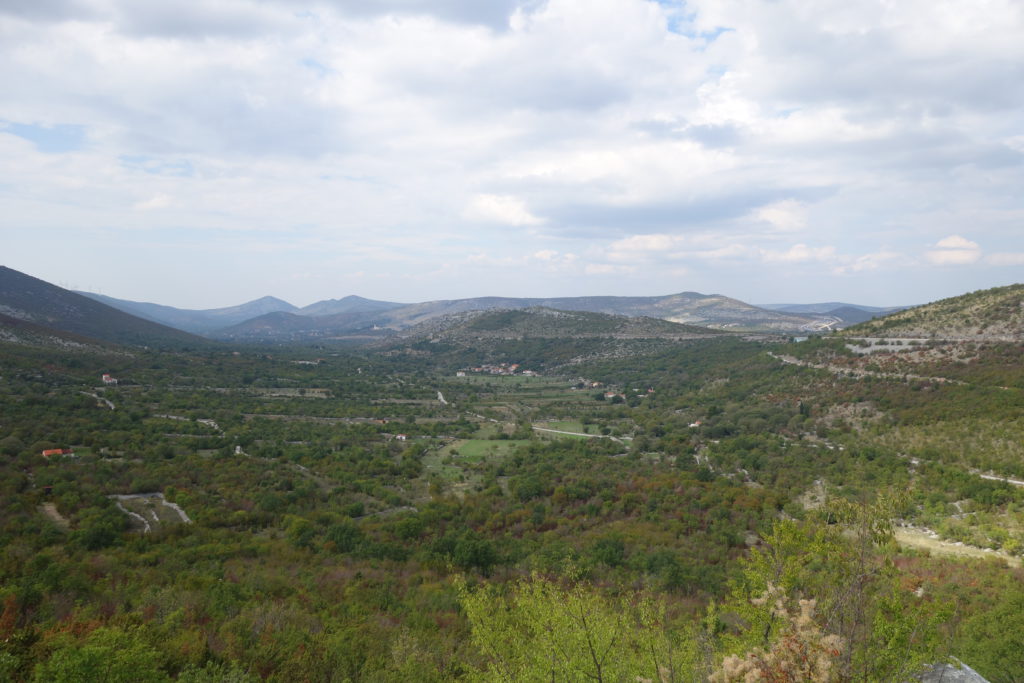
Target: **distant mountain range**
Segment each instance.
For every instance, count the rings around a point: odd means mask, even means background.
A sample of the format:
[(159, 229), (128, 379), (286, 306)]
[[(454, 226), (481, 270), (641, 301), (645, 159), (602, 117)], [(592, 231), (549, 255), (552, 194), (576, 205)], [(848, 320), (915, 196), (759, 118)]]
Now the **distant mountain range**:
[(234, 307), (204, 310), (185, 310), (154, 304), (125, 301), (99, 295), (82, 293), (127, 312), (188, 331), (222, 340), (280, 342), (325, 339), (360, 341), (385, 336), (438, 317), (480, 310), (542, 308), (653, 318), (723, 330), (795, 334), (835, 329), (866, 320), (886, 309), (839, 304), (835, 311), (830, 304), (806, 305), (821, 310), (772, 310), (720, 295), (685, 292), (663, 296), (641, 297), (617, 297), (613, 296), (537, 298), (483, 297), (407, 304), (367, 299), (355, 296), (322, 301), (300, 308), (271, 296)]
[(815, 315), (837, 319), (841, 322), (836, 327), (837, 329), (863, 322), (909, 308), (909, 306), (877, 307), (837, 302), (822, 302), (824, 303), (801, 304), (761, 304), (760, 307), (770, 310), (805, 315)]
[(284, 301), (269, 296), (240, 305), (224, 308), (204, 310), (177, 309), (173, 307), (152, 303), (129, 301), (87, 292), (76, 292), (84, 296), (138, 317), (196, 334), (206, 334), (265, 314), (282, 311), (297, 311), (296, 307)]
[(136, 316), (196, 334), (208, 334), (265, 315), (284, 312), (304, 316), (323, 316), (347, 313), (365, 313), (385, 311), (404, 306), (404, 304), (371, 300), (356, 296), (320, 301), (304, 308), (299, 308), (278, 298), (268, 296), (236, 306), (201, 310), (179, 309), (159, 304), (124, 300), (89, 292), (77, 293)]
[(852, 308), (880, 315), (885, 315), (892, 312), (909, 308), (909, 306), (879, 307), (839, 302), (821, 302), (823, 303), (799, 304), (758, 304), (759, 307), (771, 310), (803, 314), (829, 314), (834, 311), (846, 308)]
[[(839, 329), (896, 309), (889, 309), (831, 302), (820, 304), (781, 304), (758, 307), (722, 295), (691, 292), (649, 297), (622, 297), (612, 296), (537, 298), (483, 297), (406, 304), (351, 296), (320, 301), (301, 309), (272, 295), (232, 307), (200, 310), (183, 309), (152, 303), (124, 300), (92, 293), (68, 291), (8, 268), (0, 267), (0, 316), (6, 316), (11, 329), (13, 319), (85, 338), (123, 344), (154, 346), (193, 345), (204, 342), (202, 338), (230, 341), (286, 343), (325, 340), (364, 342), (396, 335), (419, 325), (475, 311), (557, 310), (651, 319), (724, 331), (802, 334)], [(556, 318), (533, 317), (553, 324)]]

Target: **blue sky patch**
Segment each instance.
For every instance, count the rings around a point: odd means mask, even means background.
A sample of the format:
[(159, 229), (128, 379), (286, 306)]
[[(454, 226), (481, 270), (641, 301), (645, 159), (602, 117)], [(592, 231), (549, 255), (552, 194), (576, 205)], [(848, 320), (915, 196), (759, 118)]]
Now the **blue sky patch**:
[(168, 160), (142, 155), (123, 155), (118, 158), (125, 167), (156, 175), (179, 177), (194, 177), (194, 166), (187, 160)]
[(9, 122), (4, 125), (3, 130), (33, 143), (40, 152), (57, 154), (75, 151), (82, 148), (86, 138), (84, 126), (72, 124), (60, 124), (49, 126)]

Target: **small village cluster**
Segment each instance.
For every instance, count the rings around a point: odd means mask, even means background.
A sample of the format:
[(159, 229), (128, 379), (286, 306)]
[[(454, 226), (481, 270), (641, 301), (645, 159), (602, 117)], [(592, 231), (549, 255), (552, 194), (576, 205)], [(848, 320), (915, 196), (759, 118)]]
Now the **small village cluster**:
[(469, 373), (499, 375), (506, 375), (539, 376), (539, 373), (532, 370), (527, 370), (519, 371), (520, 364), (516, 363), (502, 363), (498, 364), (486, 364), (458, 371), (456, 377), (465, 377)]

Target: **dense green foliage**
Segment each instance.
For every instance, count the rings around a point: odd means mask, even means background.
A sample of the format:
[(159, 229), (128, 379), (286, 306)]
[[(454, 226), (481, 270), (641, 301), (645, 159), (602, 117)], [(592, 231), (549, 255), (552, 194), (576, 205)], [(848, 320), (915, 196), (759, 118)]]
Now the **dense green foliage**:
[[(1020, 570), (1004, 566), (1024, 549), (1024, 489), (978, 475), (1021, 475), (1021, 396), (992, 369), (1020, 362), (1020, 347), (976, 345), (965, 363), (922, 358), (912, 373), (865, 369), (878, 358), (854, 356), (835, 340), (771, 346), (732, 338), (623, 346), (629, 351), (595, 357), (588, 339), (505, 340), (470, 349), (424, 344), (360, 353), (319, 348), (194, 352), (50, 350), (3, 344), (0, 354), (0, 678), (12, 680), (529, 680), (534, 677), (589, 680), (599, 667), (604, 680), (726, 680), (731, 655), (770, 665), (785, 637), (812, 649), (841, 641), (828, 663), (838, 680), (901, 680), (925, 663), (955, 654), (995, 681), (1020, 680), (1004, 663), (1018, 636), (999, 627), (1021, 598)], [(1001, 553), (1000, 559), (971, 564), (900, 548), (892, 542), (891, 520)], [(454, 375), (484, 361), (560, 368), (554, 377)], [(119, 377), (118, 386), (97, 386), (102, 372)], [(73, 454), (42, 457), (42, 450), (74, 448)], [(883, 492), (900, 492), (882, 512)]]

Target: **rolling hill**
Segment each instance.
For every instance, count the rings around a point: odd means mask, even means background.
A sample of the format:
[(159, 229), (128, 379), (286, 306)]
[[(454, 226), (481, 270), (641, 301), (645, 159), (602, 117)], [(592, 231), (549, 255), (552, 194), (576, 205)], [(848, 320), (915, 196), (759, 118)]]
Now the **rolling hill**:
[[(824, 329), (835, 323), (835, 318), (769, 311), (723, 296), (688, 292), (673, 295), (649, 297), (594, 297), (530, 298), (488, 297), (432, 301), (406, 305), (372, 302), (368, 305), (349, 306), (348, 311), (325, 316), (300, 315), (320, 305), (316, 304), (291, 315), (269, 314), (214, 332), (209, 335), (220, 339), (280, 342), (307, 339), (362, 339), (379, 337), (403, 331), (432, 320), (477, 311), (543, 308), (620, 316), (654, 318), (669, 322), (740, 332), (765, 332), (783, 334)], [(332, 310), (325, 305), (321, 310)]]
[(1024, 341), (1024, 283), (982, 290), (938, 301), (892, 314), (883, 318), (871, 320), (844, 330), (843, 336), (866, 337), (922, 338), (981, 341)]
[(354, 295), (350, 295), (340, 299), (331, 299), (320, 301), (297, 310), (298, 314), (306, 316), (323, 316), (350, 313), (370, 313), (386, 311), (404, 307), (406, 304), (368, 299)]
[(325, 299), (299, 309), (286, 301), (269, 296), (233, 307), (198, 310), (179, 309), (157, 304), (131, 301), (82, 292), (84, 295), (136, 316), (186, 331), (222, 340), (280, 343), (322, 340), (367, 341), (411, 328), (429, 320), (471, 311), (537, 308), (656, 318), (668, 321), (730, 331), (796, 334), (843, 328), (900, 309), (863, 306), (833, 302), (817, 304), (770, 304), (760, 308), (723, 295), (686, 292), (662, 296), (606, 296), (531, 298), (495, 296), (421, 302), (409, 304), (369, 299), (352, 295), (337, 299)]
[(34, 334), (49, 330), (120, 344), (166, 348), (194, 347), (209, 344), (207, 340), (180, 330), (134, 316), (84, 296), (0, 265), (0, 315), (37, 326), (32, 328)]
[(761, 308), (779, 312), (791, 313), (799, 315), (811, 315), (835, 318), (838, 322), (836, 327), (841, 328), (860, 323), (878, 317), (882, 317), (901, 310), (905, 310), (908, 306), (879, 307), (837, 302), (825, 302), (821, 303), (801, 304), (761, 304)]
[(571, 339), (599, 338), (610, 339), (665, 339), (678, 340), (714, 337), (728, 333), (707, 328), (676, 323), (649, 317), (637, 317), (580, 311), (566, 311), (540, 307), (524, 309), (500, 309), (453, 314), (437, 317), (418, 324), (396, 335), (394, 340), (405, 342), (412, 340), (441, 340), (473, 343), (485, 340), (566, 338)]
[(80, 294), (132, 315), (194, 334), (204, 334), (227, 327), (267, 314), (281, 312), (295, 312), (299, 310), (291, 304), (277, 298), (268, 296), (236, 306), (214, 309), (196, 310), (182, 309), (153, 303), (129, 301), (87, 292), (77, 292)]
[(569, 367), (592, 361), (644, 357), (686, 344), (739, 334), (645, 317), (634, 317), (584, 311), (565, 311), (541, 307), (525, 309), (505, 309), (479, 310), (449, 314), (429, 319), (377, 342), (375, 346), (385, 353), (416, 359), (431, 358), (433, 363), (450, 364), (454, 367), (501, 363), (521, 364), (523, 368), (547, 373), (565, 371)]
[(426, 302), (392, 310), (388, 314), (394, 326), (405, 327), (436, 316), (473, 310), (514, 309), (541, 307), (565, 311), (578, 311), (635, 317), (644, 316), (680, 323), (740, 331), (794, 331), (815, 323), (818, 317), (768, 311), (722, 295), (707, 295), (694, 292), (686, 292), (663, 296), (639, 297), (600, 296), (596, 297), (518, 298), (490, 297)]

